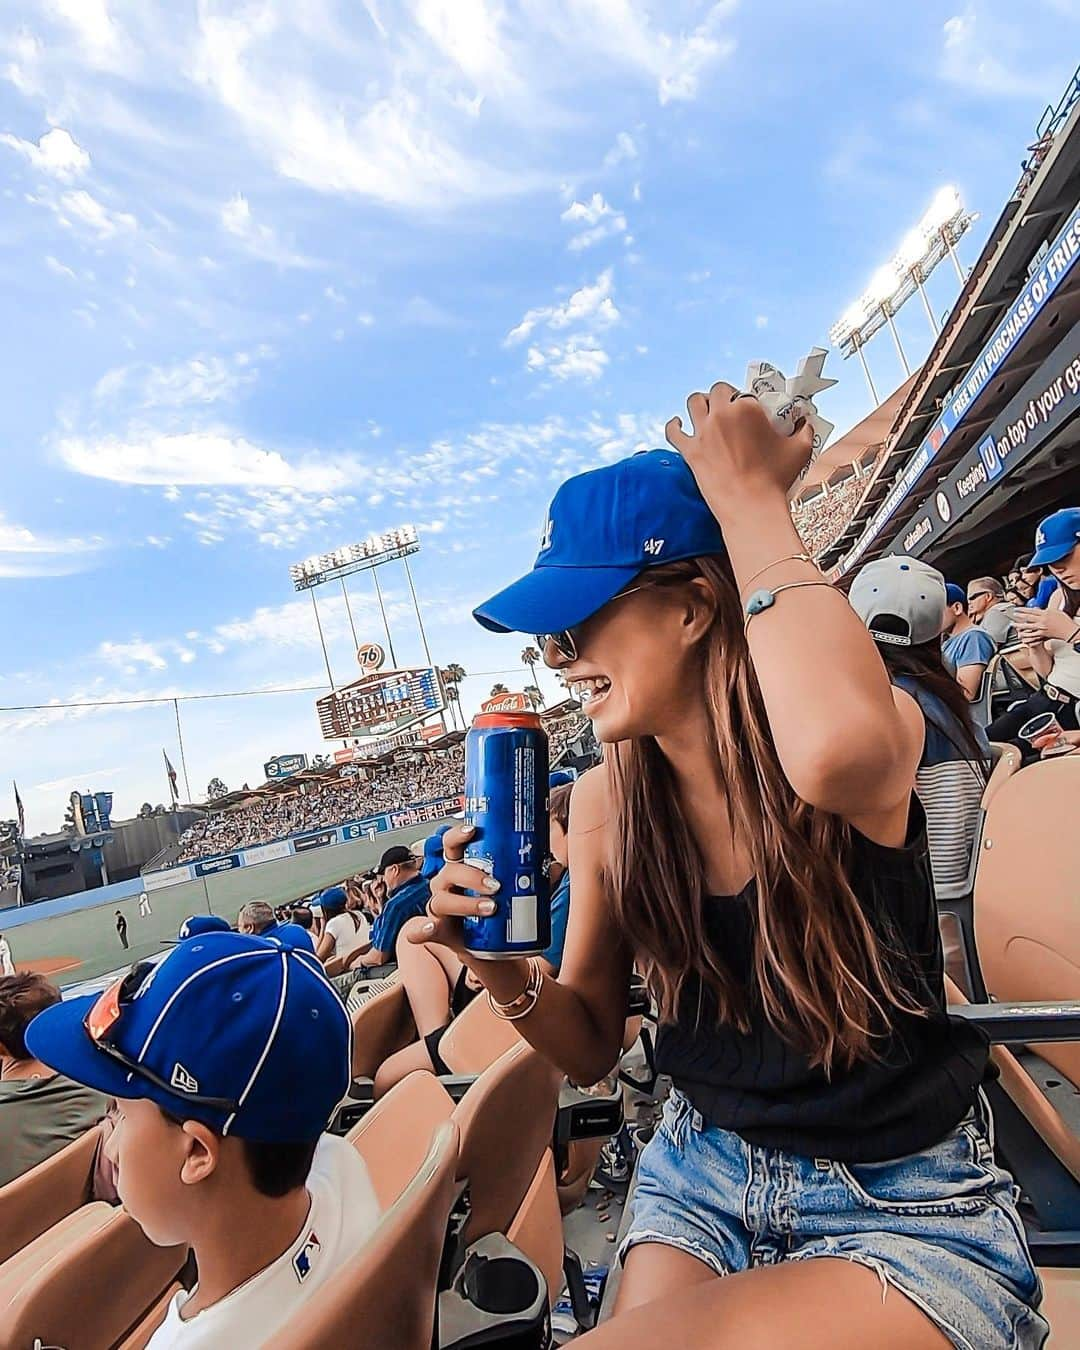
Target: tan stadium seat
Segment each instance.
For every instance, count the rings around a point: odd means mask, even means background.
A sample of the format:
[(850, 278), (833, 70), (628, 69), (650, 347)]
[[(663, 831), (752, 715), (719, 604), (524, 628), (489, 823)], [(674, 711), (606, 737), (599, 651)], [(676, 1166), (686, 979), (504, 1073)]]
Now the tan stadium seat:
[(111, 1350), (144, 1320), (147, 1313), (174, 1284), (187, 1259), (187, 1248), (154, 1246), (123, 1208), (110, 1208), (105, 1222), (73, 1236), (45, 1259), (23, 1283), (0, 1317), (0, 1350), (25, 1350), (34, 1345), (70, 1347), (80, 1350)]
[(384, 1060), (416, 1039), (416, 1030), (404, 985), (396, 982), (362, 1004), (353, 1016), (353, 1078), (372, 1078)]
[(431, 1350), (440, 1263), (452, 1205), (458, 1192), (458, 1130), (451, 1121), (438, 1125), (422, 1164), (383, 1215), (372, 1238), (358, 1254), (344, 1263), (331, 1285), (296, 1314), (267, 1345), (267, 1350), (313, 1350), (360, 1345), (398, 1350)]
[[(1080, 754), (1034, 764), (1002, 782), (989, 801), (984, 824), (974, 894), (974, 926), (982, 972), (991, 997), (999, 1001), (1080, 1000), (1080, 884), (1077, 879), (1077, 853), (1074, 817), (1080, 797)], [(1080, 1088), (1080, 1043), (1061, 1043), (1031, 1047)]]
[(90, 1201), (94, 1164), (103, 1129), (99, 1124), (30, 1170), (0, 1188), (0, 1281), (4, 1278), (6, 1261), (50, 1228)]
[(513, 1023), (499, 1018), (491, 1009), (487, 998), (482, 995), (472, 1001), (448, 1027), (439, 1044), (439, 1053), (450, 1070), (457, 1074), (480, 1074), (510, 1048), (521, 1043), (521, 1038)]

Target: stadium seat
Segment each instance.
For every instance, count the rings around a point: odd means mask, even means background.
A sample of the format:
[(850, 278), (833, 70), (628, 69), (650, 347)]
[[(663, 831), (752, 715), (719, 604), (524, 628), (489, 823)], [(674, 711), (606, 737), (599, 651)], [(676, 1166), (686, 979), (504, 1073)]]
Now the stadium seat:
[(381, 1063), (391, 1054), (411, 1043), (416, 1037), (416, 1031), (404, 986), (395, 981), (359, 1007), (353, 1016), (353, 1078), (372, 1078)]
[[(978, 955), (987, 990), (994, 1000), (1080, 1000), (1080, 913), (1073, 832), (1076, 803), (1080, 801), (1080, 756), (1067, 756), (1033, 765), (998, 782), (987, 804), (974, 892), (974, 929)], [(1080, 1089), (1080, 1043), (1058, 1043), (1031, 1047)]]
[(102, 1135), (102, 1126), (97, 1125), (38, 1165), (0, 1188), (0, 1283), (6, 1279), (8, 1261), (17, 1253), (91, 1200), (91, 1187), (95, 1160)]
[[(107, 1212), (102, 1223), (79, 1216), (65, 1231), (52, 1228), (47, 1236), (48, 1247), (6, 1307), (0, 1320), (0, 1350), (25, 1350), (33, 1345), (75, 1347), (79, 1350), (109, 1350), (129, 1337), (175, 1283), (188, 1258), (187, 1248), (154, 1246), (123, 1208), (102, 1206)], [(97, 1205), (84, 1208), (97, 1211)]]
[(976, 881), (987, 809), (1004, 782), (1020, 769), (1022, 761), (1021, 752), (1011, 745), (991, 743), (993, 767), (982, 797), (966, 876), (955, 883), (934, 886), (947, 970), (968, 996), (984, 1002), (987, 992), (981, 982), (980, 964), (975, 951), (975, 935), (973, 911)]
[[(431, 1350), (439, 1270), (452, 1206), (458, 1193), (458, 1129), (448, 1119), (436, 1127), (426, 1154), (410, 1178), (385, 1210), (373, 1236), (360, 1253), (343, 1264), (331, 1286), (294, 1316), (268, 1344), (265, 1350), (322, 1350), (326, 1347), (361, 1344), (407, 1350)], [(391, 1111), (397, 1125), (406, 1124), (402, 1113)], [(380, 1145), (379, 1163), (389, 1162)], [(399, 1183), (403, 1169), (393, 1172)]]

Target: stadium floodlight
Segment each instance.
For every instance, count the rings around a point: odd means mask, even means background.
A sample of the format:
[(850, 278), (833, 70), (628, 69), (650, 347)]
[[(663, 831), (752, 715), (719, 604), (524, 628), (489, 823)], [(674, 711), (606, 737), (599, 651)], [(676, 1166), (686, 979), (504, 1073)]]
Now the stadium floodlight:
[(950, 184), (939, 189), (917, 224), (906, 232), (891, 259), (876, 269), (863, 293), (848, 307), (830, 330), (830, 339), (846, 358), (858, 354), (875, 403), (879, 401), (862, 348), (882, 327), (889, 326), (903, 369), (910, 375), (910, 368), (892, 317), (917, 290), (923, 302), (933, 336), (937, 337), (938, 327), (923, 285), (928, 276), (945, 257), (950, 257), (962, 284), (964, 275), (953, 247), (978, 217), (966, 211), (957, 188)]
[(296, 591), (309, 589), (329, 581), (340, 579), (359, 571), (375, 568), (383, 563), (407, 557), (419, 551), (418, 535), (414, 525), (405, 525), (370, 537), (364, 541), (340, 547), (327, 553), (313, 556), (290, 566), (290, 575)]

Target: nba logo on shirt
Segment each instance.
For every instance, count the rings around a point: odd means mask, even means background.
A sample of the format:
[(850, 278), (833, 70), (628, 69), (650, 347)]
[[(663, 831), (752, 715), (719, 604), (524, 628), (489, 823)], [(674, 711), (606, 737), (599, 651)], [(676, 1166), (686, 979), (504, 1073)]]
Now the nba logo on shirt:
[(993, 435), (989, 435), (979, 444), (979, 453), (986, 471), (988, 481), (992, 480), (1002, 473), (1003, 469)]
[(316, 1234), (312, 1231), (301, 1250), (295, 1255), (292, 1262), (298, 1281), (302, 1284), (311, 1272), (314, 1261), (318, 1256), (321, 1250), (321, 1244)]

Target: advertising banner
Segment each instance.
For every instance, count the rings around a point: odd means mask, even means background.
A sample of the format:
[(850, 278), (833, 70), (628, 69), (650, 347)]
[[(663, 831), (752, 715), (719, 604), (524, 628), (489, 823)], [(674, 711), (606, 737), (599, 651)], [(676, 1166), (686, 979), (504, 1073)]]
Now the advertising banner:
[(165, 870), (144, 874), (141, 878), (143, 889), (147, 891), (156, 890), (192, 880), (194, 875), (192, 866), (186, 864)]
[(514, 692), (509, 692), (500, 695), (496, 695), (486, 700), (481, 703), (481, 713), (525, 712), (529, 710), (528, 701), (524, 693)]
[(242, 850), (243, 862), (245, 866), (250, 866), (281, 859), (291, 856), (293, 850), (291, 841), (283, 840)]
[(917, 450), (901, 478), (875, 513), (857, 542), (839, 564), (840, 573), (849, 571), (867, 550), (950, 436), (989, 385), (1030, 325), (1067, 277), (1080, 254), (1080, 204), (1078, 204), (975, 361)]
[(291, 841), (294, 852), (300, 853), (331, 845), (337, 843), (337, 830), (330, 829), (297, 837)]
[(1080, 328), (1074, 328), (1018, 391), (977, 444), (954, 467), (924, 508), (892, 542), (889, 550), (921, 557), (997, 486), (1000, 480), (1035, 453), (1056, 431), (1080, 411)]
[(243, 865), (241, 857), (236, 854), (196, 861), (193, 865), (195, 877), (204, 877), (236, 869)]
[(368, 838), (372, 832), (378, 833), (386, 831), (389, 827), (387, 815), (382, 815), (355, 822), (351, 822), (341, 827), (341, 839), (343, 843), (362, 838)]
[(307, 769), (308, 761), (306, 754), (297, 753), (275, 756), (264, 764), (264, 770), (267, 780), (276, 780), (286, 778)]

